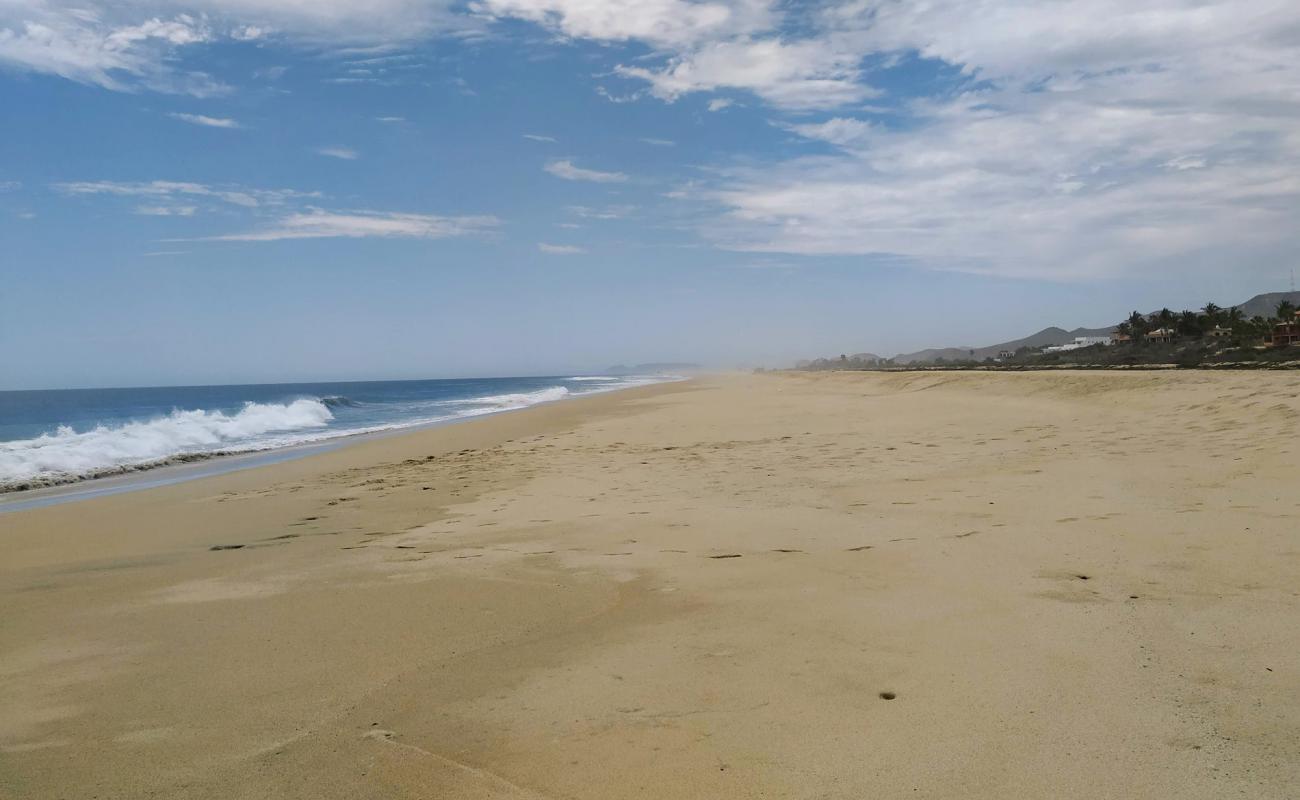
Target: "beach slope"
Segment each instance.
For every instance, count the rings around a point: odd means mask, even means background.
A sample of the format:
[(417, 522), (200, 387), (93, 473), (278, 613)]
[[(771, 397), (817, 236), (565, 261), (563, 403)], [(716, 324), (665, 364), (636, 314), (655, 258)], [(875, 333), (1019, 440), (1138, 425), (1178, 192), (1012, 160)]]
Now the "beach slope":
[(591, 397), (355, 445), (311, 457), (155, 489), (0, 515), (0, 798), (867, 798), (1289, 798), (1300, 792), (1300, 378), (1291, 373), (1134, 373), (882, 373), (721, 376)]

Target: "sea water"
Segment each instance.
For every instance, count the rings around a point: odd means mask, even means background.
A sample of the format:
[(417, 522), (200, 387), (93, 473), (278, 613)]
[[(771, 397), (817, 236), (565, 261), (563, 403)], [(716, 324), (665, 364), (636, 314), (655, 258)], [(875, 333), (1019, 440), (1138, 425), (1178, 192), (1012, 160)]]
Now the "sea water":
[(228, 454), (274, 450), (360, 434), (417, 427), (517, 409), (572, 397), (668, 380), (671, 376), (573, 376), (399, 381), (21, 391), (0, 392), (0, 491), (34, 488)]

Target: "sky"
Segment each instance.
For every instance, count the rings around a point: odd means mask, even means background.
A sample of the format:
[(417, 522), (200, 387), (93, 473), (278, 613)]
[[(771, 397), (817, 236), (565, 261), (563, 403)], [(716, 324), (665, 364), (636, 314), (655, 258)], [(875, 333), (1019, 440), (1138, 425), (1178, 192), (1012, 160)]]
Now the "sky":
[(997, 343), (1046, 327), (1106, 326), (1136, 310), (1226, 305), (1287, 287), (1300, 255), (1300, 5), (1290, 0), (854, 0), (839, 2), (600, 0), (0, 0), (0, 389), (574, 373), (648, 361), (692, 361), (715, 367), (786, 366), (803, 357)]

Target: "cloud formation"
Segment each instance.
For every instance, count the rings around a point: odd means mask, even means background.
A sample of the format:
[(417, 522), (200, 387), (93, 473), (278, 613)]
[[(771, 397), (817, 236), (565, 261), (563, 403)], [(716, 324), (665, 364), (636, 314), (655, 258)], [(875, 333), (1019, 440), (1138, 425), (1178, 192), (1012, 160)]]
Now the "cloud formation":
[(49, 74), (118, 91), (148, 90), (206, 97), (230, 92), (230, 87), (204, 73), (178, 67), (187, 48), (201, 44), (241, 42), (272, 38), (311, 48), (411, 43), (431, 36), (463, 33), (482, 24), (473, 17), (452, 11), (453, 0), (375, 0), (363, 4), (342, 0), (160, 0), (148, 3), (123, 3), (106, 0), (5, 0), (0, 3), (0, 67)]
[(493, 216), (439, 216), (422, 214), (369, 211), (352, 211), (341, 213), (312, 208), (302, 212), (287, 215), (266, 228), (247, 232), (211, 237), (215, 241), (273, 241), (293, 239), (334, 238), (390, 238), (439, 239), (481, 233), (500, 225), (500, 220)]
[(691, 2), (686, 0), (545, 0), (480, 0), (471, 4), (471, 9), (488, 17), (522, 19), (536, 23), (566, 37), (604, 41), (643, 41), (659, 47), (684, 47), (715, 38), (732, 36), (769, 28), (777, 18), (766, 0), (743, 0), (728, 2)]
[(204, 198), (235, 206), (252, 209), (268, 206), (278, 206), (294, 199), (319, 197), (320, 193), (283, 189), (254, 189), (236, 186), (214, 186), (191, 182), (157, 180), (146, 182), (125, 182), (103, 181), (69, 182), (52, 184), (52, 188), (63, 194), (84, 196), (101, 195), (140, 198), (151, 198), (156, 203), (160, 200), (173, 200), (179, 198)]
[(1232, 252), (1232, 269), (1262, 272), (1274, 267), (1277, 253), (1300, 249), (1295, 219), (1300, 205), (1300, 36), (1300, 7), (1263, 0), (1154, 0), (1138, 4), (1104, 0), (1066, 0), (1053, 4), (1008, 0), (975, 5), (954, 1), (920, 4), (892, 1), (851, 3), (829, 9), (824, 21), (866, 53), (941, 60), (969, 77), (965, 91), (912, 99), (901, 112), (901, 124), (886, 126), (845, 115), (782, 126), (828, 149), (824, 152), (754, 169), (726, 170), (711, 196), (724, 211), (707, 233), (725, 248), (780, 253), (902, 256), (929, 267), (1016, 276), (1074, 279), (1224, 267), (1223, 252)]
[(135, 213), (139, 215), (150, 216), (193, 216), (197, 210), (197, 206), (175, 205), (142, 205), (135, 208)]
[(229, 118), (221, 118), (195, 114), (173, 112), (168, 114), (169, 117), (192, 124), (202, 126), (229, 129), (235, 129), (243, 127), (236, 121)]
[(671, 58), (664, 67), (618, 66), (615, 71), (624, 77), (640, 79), (649, 83), (652, 94), (664, 100), (673, 101), (689, 93), (731, 89), (750, 91), (775, 106), (793, 110), (832, 108), (862, 101), (877, 95), (876, 91), (863, 83), (858, 65), (864, 55), (848, 49), (830, 46), (825, 41), (811, 40), (788, 42), (775, 38), (713, 42)]
[(205, 97), (223, 93), (229, 88), (204, 73), (174, 70), (166, 61), (179, 48), (210, 41), (213, 35), (205, 21), (187, 14), (150, 17), (114, 24), (95, 11), (42, 0), (13, 0), (0, 5), (0, 66), (54, 75), (115, 90), (125, 90), (138, 86), (158, 91)]
[(316, 148), (313, 152), (323, 156), (344, 160), (356, 160), (359, 156), (358, 152), (350, 148), (338, 146), (325, 146)]
[(584, 248), (571, 245), (561, 245), (545, 243), (539, 243), (538, 248), (542, 253), (553, 255), (570, 255), (583, 254), (587, 252)]
[[(479, 32), (500, 19), (530, 22), (558, 38), (617, 45), (593, 89), (618, 102), (659, 104), (700, 94), (710, 112), (741, 104), (803, 142), (803, 156), (775, 159), (755, 153), (706, 165), (690, 190), (668, 193), (677, 202), (694, 204), (702, 236), (723, 248), (776, 253), (889, 256), (926, 267), (1062, 279), (1167, 271), (1214, 263), (1214, 253), (1232, 252), (1234, 269), (1264, 271), (1272, 254), (1300, 249), (1300, 5), (1276, 0), (862, 0), (804, 4), (757, 0), (475, 0), (466, 7), (448, 0), (377, 0), (364, 6), (342, 0), (156, 0), (148, 4), (82, 0), (0, 0), (0, 67), (45, 73), (119, 91), (151, 90), (205, 96), (230, 90), (220, 80), (186, 67), (186, 54), (202, 45), (249, 40), (352, 52), (355, 73), (407, 59), (390, 48), (436, 36)], [(202, 200), (248, 207), (275, 205), (274, 196), (231, 187), (157, 182), (61, 184), (63, 193), (141, 197), (139, 209), (203, 208)], [(549, 174), (570, 181), (622, 183), (629, 175), (580, 167), (571, 159), (555, 159), (543, 166)], [(175, 114), (193, 124), (236, 128), (231, 119)], [(350, 148), (321, 148), (331, 158), (357, 158)]]
[(605, 172), (577, 167), (571, 160), (556, 160), (546, 163), (543, 169), (554, 176), (567, 180), (606, 183), (625, 182), (629, 176), (620, 172)]

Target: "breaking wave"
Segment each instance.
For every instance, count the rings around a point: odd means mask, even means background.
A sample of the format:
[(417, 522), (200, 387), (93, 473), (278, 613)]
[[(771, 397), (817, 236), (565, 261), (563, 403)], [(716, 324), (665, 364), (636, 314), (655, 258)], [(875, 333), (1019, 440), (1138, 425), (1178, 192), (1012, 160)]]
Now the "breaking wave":
[(342, 437), (407, 429), (525, 408), (529, 406), (672, 379), (646, 376), (613, 377), (585, 376), (558, 380), (575, 382), (569, 386), (553, 385), (527, 391), (444, 399), (370, 393), (363, 402), (338, 393), (281, 401), (247, 402), (237, 411), (176, 409), (164, 416), (126, 422), (103, 424), (79, 431), (67, 425), (31, 438), (0, 442), (0, 493), (53, 485), (227, 455), (318, 443)]
[(203, 410), (175, 410), (167, 416), (110, 427), (101, 425), (81, 433), (67, 426), (31, 439), (0, 442), (0, 487), (20, 487), (52, 484), (222, 453), (261, 449), (269, 445), (258, 439), (266, 434), (323, 428), (334, 418), (325, 401), (316, 399), (300, 399), (282, 404), (247, 403), (236, 414)]
[(540, 403), (557, 401), (566, 398), (570, 393), (566, 387), (554, 386), (532, 392), (482, 396), (462, 400), (450, 401), (447, 405), (460, 406), (473, 406), (455, 411), (455, 416), (473, 416), (525, 408)]

